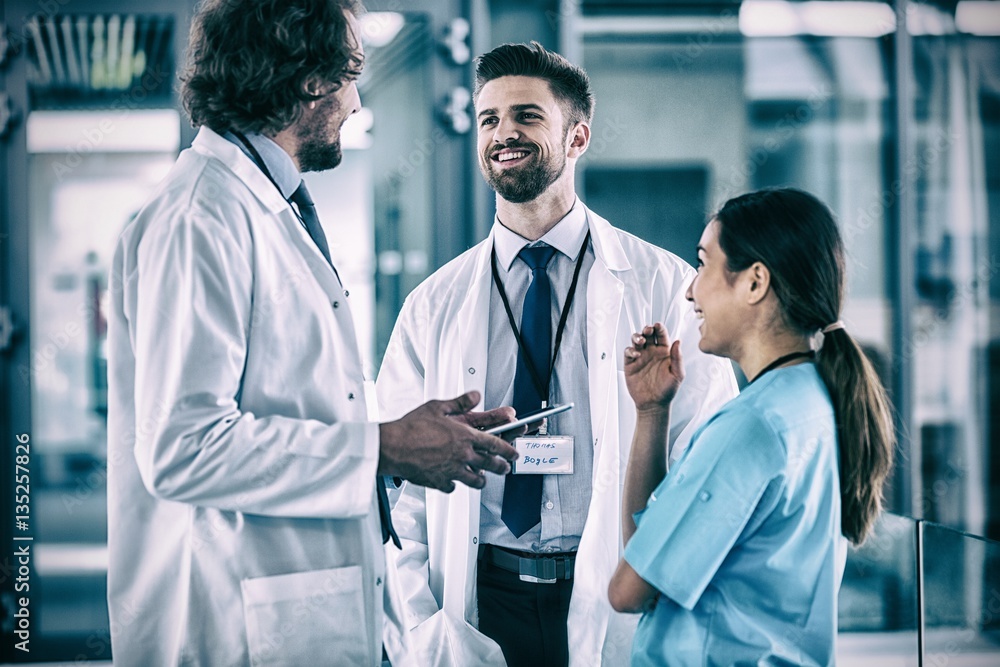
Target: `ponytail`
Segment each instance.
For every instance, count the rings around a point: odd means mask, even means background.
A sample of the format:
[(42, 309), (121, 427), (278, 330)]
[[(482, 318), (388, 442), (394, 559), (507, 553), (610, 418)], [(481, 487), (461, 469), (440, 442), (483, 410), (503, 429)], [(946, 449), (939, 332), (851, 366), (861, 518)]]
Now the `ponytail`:
[(771, 273), (771, 283), (788, 327), (796, 334), (808, 337), (823, 329), (825, 336), (817, 357), (817, 367), (832, 399), (838, 433), (842, 533), (856, 545), (861, 544), (870, 532), (882, 506), (882, 490), (891, 468), (895, 444), (895, 432), (889, 400), (871, 362), (838, 320), (844, 299), (845, 261), (843, 242), (831, 211), (810, 193), (790, 188), (778, 188), (745, 194), (727, 201), (714, 218), (719, 224), (719, 244), (726, 256), (729, 272), (739, 272), (760, 260)]
[(825, 334), (822, 347), (817, 356), (817, 368), (831, 395), (838, 431), (840, 484), (842, 503), (842, 532), (854, 545), (860, 545), (870, 532), (881, 509), (883, 486), (891, 469), (895, 442), (895, 434), (890, 405), (885, 391), (872, 364), (851, 336), (843, 328), (832, 330)]

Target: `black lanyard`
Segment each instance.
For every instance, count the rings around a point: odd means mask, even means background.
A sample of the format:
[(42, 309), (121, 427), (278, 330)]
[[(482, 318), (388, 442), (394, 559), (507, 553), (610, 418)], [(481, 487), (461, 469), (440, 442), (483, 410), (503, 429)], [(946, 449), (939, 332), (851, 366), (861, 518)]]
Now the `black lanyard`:
[(571, 283), (556, 331), (555, 341), (550, 364), (544, 383), (530, 356), (526, 351), (524, 342), (513, 315), (506, 292), (503, 286), (496, 264), (496, 251), (494, 246), (491, 257), (492, 278), (496, 285), (507, 315), (509, 324), (515, 336), (526, 366), (540, 395), (548, 399), (552, 374), (571, 306), (575, 295), (576, 288), (590, 238), (589, 229), (581, 247)]
[(768, 372), (789, 361), (800, 358), (811, 358), (815, 357), (815, 352), (811, 350), (809, 351), (798, 351), (783, 356), (776, 359), (769, 364), (752, 379), (748, 383), (748, 385), (754, 382)]
[(229, 130), (244, 146), (250, 154), (251, 159), (267, 179), (269, 180), (289, 206), (301, 224), (305, 227), (305, 222), (302, 216), (289, 199), (285, 198), (280, 188), (268, 169), (262, 157), (246, 136), (236, 130)]

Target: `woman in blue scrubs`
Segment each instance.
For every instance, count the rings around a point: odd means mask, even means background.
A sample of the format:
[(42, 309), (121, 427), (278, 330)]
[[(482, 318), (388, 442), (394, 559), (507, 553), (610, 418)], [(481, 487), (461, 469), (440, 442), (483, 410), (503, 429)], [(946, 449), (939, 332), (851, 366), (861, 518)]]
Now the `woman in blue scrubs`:
[[(735, 360), (751, 382), (696, 433), (688, 450), (668, 472), (666, 447), (671, 401), (684, 377), (680, 346), (659, 323), (635, 334), (624, 356), (627, 384), (637, 409), (637, 422), (623, 494), (623, 557), (608, 589), (615, 610), (643, 613), (633, 644), (632, 665), (826, 665), (834, 663), (838, 592), (846, 559), (847, 540), (860, 545), (880, 512), (882, 487), (891, 467), (894, 439), (889, 403), (872, 366), (839, 320), (844, 292), (844, 252), (837, 226), (828, 208), (811, 195), (791, 188), (754, 192), (728, 201), (707, 226), (698, 247), (698, 272), (686, 294), (702, 320), (700, 350)], [(814, 338), (822, 332), (822, 345), (814, 350)]]

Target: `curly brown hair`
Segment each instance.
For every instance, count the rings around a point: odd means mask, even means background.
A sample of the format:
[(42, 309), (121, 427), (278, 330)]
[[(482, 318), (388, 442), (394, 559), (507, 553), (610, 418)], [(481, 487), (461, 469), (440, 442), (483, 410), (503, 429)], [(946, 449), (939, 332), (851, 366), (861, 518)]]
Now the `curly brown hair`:
[(359, 75), (363, 64), (351, 35), (347, 13), (357, 16), (362, 10), (359, 0), (204, 0), (192, 20), (186, 67), (180, 77), (180, 97), (194, 127), (203, 125), (219, 132), (231, 130), (275, 134), (298, 120), (302, 102), (318, 100)]

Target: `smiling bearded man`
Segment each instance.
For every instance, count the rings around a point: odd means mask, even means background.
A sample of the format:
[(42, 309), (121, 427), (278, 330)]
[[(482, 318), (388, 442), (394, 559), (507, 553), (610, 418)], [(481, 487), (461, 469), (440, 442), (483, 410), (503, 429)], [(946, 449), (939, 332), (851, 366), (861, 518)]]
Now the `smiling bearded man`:
[(625, 386), (621, 357), (636, 322), (661, 321), (682, 341), (688, 378), (672, 406), (671, 457), (676, 459), (702, 421), (737, 393), (730, 364), (698, 351), (697, 320), (683, 294), (695, 271), (681, 259), (617, 229), (582, 204), (575, 192), (575, 165), (589, 145), (593, 98), (585, 72), (564, 58), (534, 43), (504, 45), (479, 58), (474, 98), (478, 128), (477, 152), (482, 175), (496, 192), (496, 217), (489, 237), (436, 272), (407, 297), (387, 350), (377, 385), (382, 416), (389, 418), (428, 398), (473, 389), (483, 392), (485, 408), (512, 405), (520, 413), (549, 404), (574, 402), (575, 408), (550, 419), (545, 433), (517, 439), (520, 452), (541, 447), (562, 465), (549, 473), (488, 476), (483, 492), (460, 489), (448, 496), (407, 483), (393, 512), (403, 551), (389, 553), (389, 593), (397, 610), (387, 625), (385, 642), (392, 664), (447, 665), (626, 665), (637, 619), (613, 612), (605, 591), (619, 559), (621, 482), (635, 424), (635, 411)]
[[(486, 181), (499, 197), (511, 203), (522, 203), (533, 201), (549, 188), (564, 173), (566, 165), (566, 140), (561, 144), (562, 152), (552, 154), (548, 159), (532, 158), (537, 152), (537, 146), (514, 139), (502, 145), (491, 145), (480, 161), (481, 170)], [(518, 169), (509, 168), (518, 164)]]

